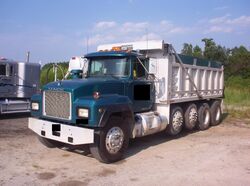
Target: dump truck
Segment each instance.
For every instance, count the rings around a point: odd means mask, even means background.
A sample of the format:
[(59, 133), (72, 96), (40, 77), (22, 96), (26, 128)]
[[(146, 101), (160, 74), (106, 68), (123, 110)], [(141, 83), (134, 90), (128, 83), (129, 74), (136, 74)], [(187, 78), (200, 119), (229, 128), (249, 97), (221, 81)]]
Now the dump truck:
[(205, 130), (214, 125), (218, 125), (222, 118), (222, 102), (224, 95), (224, 73), (223, 66), (217, 62), (177, 54), (172, 45), (161, 40), (159, 41), (145, 41), (99, 45), (97, 52), (86, 54), (84, 57), (86, 64), (74, 79), (53, 82), (43, 86), (42, 93), (32, 96), (32, 116), (29, 120), (29, 128), (35, 132), (42, 143), (48, 147), (77, 146), (87, 146), (94, 157), (103, 163), (111, 163), (122, 159), (131, 139), (145, 136), (165, 131), (168, 135), (178, 135), (184, 127), (189, 130), (195, 129)]
[(40, 79), (40, 64), (36, 63), (30, 63), (12, 60), (5, 58), (0, 58), (0, 114), (18, 113), (23, 112), (30, 112), (30, 99), (32, 95), (38, 93), (39, 89)]

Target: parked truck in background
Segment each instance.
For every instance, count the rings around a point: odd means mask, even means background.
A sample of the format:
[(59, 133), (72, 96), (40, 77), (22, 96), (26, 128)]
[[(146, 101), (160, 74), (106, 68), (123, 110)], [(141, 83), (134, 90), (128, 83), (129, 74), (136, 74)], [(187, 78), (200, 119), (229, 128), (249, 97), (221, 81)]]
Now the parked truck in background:
[(0, 61), (0, 114), (18, 113), (23, 112), (30, 112), (30, 99), (32, 95), (37, 93), (39, 89), (40, 79), (40, 64), (23, 62), (11, 60), (5, 58), (1, 58)]
[(48, 147), (56, 147), (68, 145), (72, 146), (85, 145), (89, 146), (90, 151), (95, 158), (102, 162), (108, 163), (120, 160), (128, 146), (130, 139), (144, 136), (164, 131), (171, 135), (177, 135), (184, 127), (190, 130), (195, 127), (201, 130), (208, 129), (210, 125), (216, 125), (220, 123), (222, 116), (221, 106), (224, 93), (224, 75), (223, 66), (215, 62), (177, 54), (172, 45), (161, 41), (142, 41), (137, 42), (100, 45), (97, 52), (84, 55), (86, 63), (83, 70), (87, 73), (79, 73), (75, 79), (54, 82), (43, 86), (42, 93), (32, 96), (32, 116), (29, 120), (29, 128), (38, 134), (39, 140)]

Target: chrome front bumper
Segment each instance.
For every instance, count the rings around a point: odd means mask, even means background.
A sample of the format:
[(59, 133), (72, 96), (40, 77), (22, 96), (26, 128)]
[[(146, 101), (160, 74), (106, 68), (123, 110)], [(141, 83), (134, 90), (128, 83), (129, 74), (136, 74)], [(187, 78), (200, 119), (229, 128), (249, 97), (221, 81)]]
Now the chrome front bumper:
[(77, 127), (54, 122), (47, 121), (34, 118), (29, 118), (28, 127), (36, 133), (42, 137), (69, 144), (73, 145), (77, 145), (88, 144), (94, 143), (94, 130), (85, 128)]

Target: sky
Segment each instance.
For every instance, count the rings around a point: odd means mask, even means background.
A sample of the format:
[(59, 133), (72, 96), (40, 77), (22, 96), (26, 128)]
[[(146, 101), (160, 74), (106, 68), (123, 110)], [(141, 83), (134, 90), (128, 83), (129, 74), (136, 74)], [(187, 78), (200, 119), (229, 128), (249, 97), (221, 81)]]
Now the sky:
[(0, 57), (24, 61), (26, 58), (26, 52), (30, 50), (30, 61), (44, 64), (50, 62), (68, 61), (73, 56), (82, 56), (89, 52), (94, 52), (99, 44), (137, 41), (146, 40), (164, 40), (165, 42), (172, 43), (176, 50), (180, 52), (185, 42), (204, 47), (203, 38), (213, 38), (216, 43), (231, 48), (237, 46), (243, 45), (250, 50), (250, 0), (174, 0), (116, 0), (93, 0), (89, 1), (85, 0), (0, 0)]

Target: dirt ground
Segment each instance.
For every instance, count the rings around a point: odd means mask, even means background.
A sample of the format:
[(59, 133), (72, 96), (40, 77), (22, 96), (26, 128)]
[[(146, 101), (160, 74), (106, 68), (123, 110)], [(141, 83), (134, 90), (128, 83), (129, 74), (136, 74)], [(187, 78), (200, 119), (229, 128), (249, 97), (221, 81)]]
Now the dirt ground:
[(113, 164), (102, 164), (90, 156), (82, 155), (81, 152), (71, 152), (64, 149), (49, 149), (40, 144), (34, 133), (27, 128), (28, 116), (18, 115), (11, 115), (9, 116), (1, 116), (0, 123), (0, 185), (99, 185), (175, 185), (250, 185), (250, 127), (249, 120), (238, 120), (227, 117), (221, 125), (209, 129), (205, 131), (183, 132), (179, 136), (175, 138), (167, 136), (163, 133), (138, 139), (132, 141), (124, 160)]

